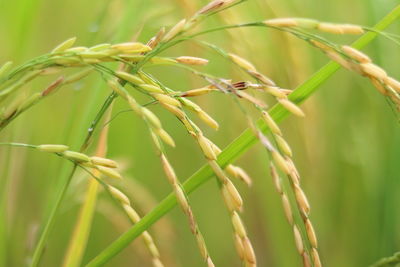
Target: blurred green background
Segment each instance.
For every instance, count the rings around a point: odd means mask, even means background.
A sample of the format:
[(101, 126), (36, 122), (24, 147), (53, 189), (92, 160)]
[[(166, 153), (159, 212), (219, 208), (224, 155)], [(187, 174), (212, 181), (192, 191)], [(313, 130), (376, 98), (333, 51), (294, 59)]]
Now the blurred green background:
[[(311, 218), (319, 235), (321, 256), (325, 266), (367, 266), (376, 260), (400, 250), (400, 193), (400, 134), (398, 116), (367, 80), (341, 69), (302, 106), (307, 114), (305, 119), (289, 118), (282, 126), (289, 142), (293, 147), (295, 160), (302, 176), (302, 184), (312, 206)], [(0, 63), (11, 60), (17, 65), (47, 52), (68, 37), (78, 36), (78, 44), (87, 46), (105, 42), (119, 42), (134, 39), (145, 42), (163, 25), (172, 26), (183, 17), (188, 17), (208, 1), (198, 0), (107, 0), (90, 1), (68, 0), (0, 0)], [(0, 240), (2, 248), (0, 266), (24, 266), (29, 260), (41, 225), (54, 198), (60, 172), (72, 165), (54, 156), (25, 149), (0, 147), (0, 195), (7, 203), (1, 219), (6, 232)], [(12, 141), (36, 144), (47, 143), (62, 143), (78, 149), (92, 118), (109, 92), (94, 74), (89, 79), (61, 90), (14, 121), (0, 136), (1, 142)], [(294, 245), (291, 229), (285, 220), (280, 201), (269, 176), (267, 154), (258, 144), (237, 162), (255, 179), (252, 188), (236, 182), (246, 202), (243, 217), (258, 256), (259, 266), (302, 266)], [(323, 54), (291, 36), (265, 29), (239, 29), (207, 35), (201, 38), (247, 58), (284, 88), (295, 88), (328, 61)], [(145, 125), (134, 115), (126, 111), (111, 122), (108, 157), (121, 161), (125, 180), (119, 184), (133, 201), (135, 207), (144, 215), (171, 191), (162, 171)], [(399, 3), (395, 0), (251, 0), (214, 17), (200, 26), (205, 28), (226, 23), (254, 21), (275, 17), (308, 17), (326, 21), (353, 23), (372, 26)], [(241, 266), (232, 242), (230, 221), (221, 199), (216, 182), (212, 180), (191, 195), (190, 199), (211, 254), (217, 266)], [(167, 266), (204, 266), (184, 215), (176, 208), (150, 229), (158, 244)], [(64, 256), (79, 209), (82, 203), (88, 177), (78, 172), (74, 179), (43, 258), (42, 266), (59, 266)], [(84, 261), (90, 260), (128, 228), (130, 223), (102, 192), (98, 205)], [(228, 96), (201, 97), (195, 100), (221, 124), (217, 133), (204, 127), (207, 136), (222, 148), (228, 144), (247, 127), (240, 111)], [(158, 108), (154, 108), (165, 127), (177, 141), (177, 148), (168, 150), (170, 159), (182, 182), (206, 162), (177, 119)], [(206, 57), (211, 61), (206, 70), (224, 77), (245, 78), (221, 57), (189, 42), (167, 51), (166, 55), (185, 55)], [(380, 37), (364, 50), (394, 77), (400, 78), (398, 46)], [(173, 89), (184, 90), (201, 87), (204, 83), (177, 69), (164, 67), (148, 69)], [(148, 253), (139, 238), (106, 266), (151, 266)], [(28, 89), (33, 91), (44, 88), (54, 76), (33, 82)], [(326, 36), (339, 43), (348, 44), (355, 38)], [(114, 114), (128, 107), (120, 99), (114, 107)], [(400, 35), (400, 22), (396, 22), (387, 30)]]

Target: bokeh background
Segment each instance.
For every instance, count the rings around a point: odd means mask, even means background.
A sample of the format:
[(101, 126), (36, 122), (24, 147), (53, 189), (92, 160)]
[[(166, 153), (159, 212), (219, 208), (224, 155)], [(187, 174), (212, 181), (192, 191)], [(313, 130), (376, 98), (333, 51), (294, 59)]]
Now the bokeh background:
[[(383, 97), (364, 79), (343, 69), (333, 76), (302, 106), (308, 115), (305, 119), (289, 118), (282, 125), (303, 178), (302, 183), (312, 206), (311, 217), (319, 237), (322, 260), (326, 266), (367, 266), (376, 260), (400, 250), (400, 193), (400, 133), (398, 116)], [(79, 45), (87, 46), (105, 42), (119, 42), (134, 39), (145, 42), (163, 25), (171, 26), (183, 17), (188, 17), (207, 2), (202, 0), (68, 0), (0, 0), (0, 62), (11, 60), (19, 64), (48, 51), (67, 38), (77, 36)], [(2, 201), (1, 213), (0, 266), (24, 266), (28, 262), (40, 228), (55, 197), (60, 174), (71, 168), (70, 164), (54, 156), (25, 149), (0, 147), (0, 194)], [(37, 144), (46, 143), (62, 143), (78, 149), (93, 117), (109, 92), (95, 74), (83, 82), (64, 88), (14, 121), (0, 136), (1, 141), (14, 141)], [(291, 229), (285, 220), (280, 201), (269, 176), (267, 153), (257, 144), (237, 161), (255, 179), (252, 188), (236, 182), (246, 202), (243, 217), (256, 250), (260, 266), (302, 266), (294, 245)], [(288, 35), (265, 29), (239, 29), (208, 35), (202, 38), (249, 59), (283, 88), (295, 88), (328, 61), (322, 53)], [(125, 180), (120, 184), (132, 199), (135, 206), (143, 215), (150, 210), (171, 191), (162, 171), (144, 123), (128, 111), (118, 115), (111, 123), (108, 157), (121, 161)], [(326, 21), (353, 23), (372, 26), (399, 3), (395, 0), (251, 0), (213, 17), (200, 27), (206, 28), (227, 23), (254, 21), (275, 17), (308, 17)], [(230, 220), (221, 200), (216, 181), (212, 179), (189, 197), (212, 256), (217, 266), (241, 266), (232, 242)], [(186, 220), (180, 209), (176, 208), (151, 228), (159, 246), (164, 260), (168, 266), (204, 266)], [(89, 178), (78, 172), (75, 176), (44, 255), (42, 266), (59, 266), (62, 262)], [(101, 192), (84, 262), (88, 261), (129, 228), (129, 223), (116, 206)], [(196, 102), (221, 123), (220, 131), (205, 130), (207, 135), (222, 148), (228, 144), (247, 127), (240, 111), (230, 99), (221, 95), (199, 97)], [(167, 150), (182, 182), (205, 163), (203, 156), (177, 120), (162, 110), (155, 108), (165, 127), (177, 140), (177, 148)], [(165, 52), (169, 55), (186, 55), (207, 57), (211, 62), (205, 69), (221, 76), (239, 79), (243, 76), (222, 58), (190, 42)], [(387, 69), (391, 76), (400, 77), (398, 46), (380, 37), (365, 49), (377, 63)], [(173, 89), (182, 90), (199, 87), (205, 84), (180, 70), (163, 67), (148, 69)], [(105, 266), (151, 266), (148, 253), (139, 238)], [(28, 90), (41, 89), (52, 80), (48, 77), (32, 83)], [(327, 36), (336, 42), (347, 44), (355, 38)], [(113, 114), (128, 109), (122, 101), (117, 101)], [(400, 22), (396, 22), (387, 31), (400, 34)]]

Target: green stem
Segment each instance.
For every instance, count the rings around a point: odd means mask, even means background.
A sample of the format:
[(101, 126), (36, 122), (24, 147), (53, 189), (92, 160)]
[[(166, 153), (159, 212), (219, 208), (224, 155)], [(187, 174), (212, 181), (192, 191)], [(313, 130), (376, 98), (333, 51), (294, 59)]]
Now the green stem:
[[(177, 203), (175, 196), (170, 193), (163, 201), (131, 228), (88, 263), (86, 266), (99, 266), (107, 262), (119, 253), (144, 231), (175, 207)], [(297, 88), (289, 97), (290, 100), (297, 104), (301, 103), (316, 91), (319, 86), (336, 72), (341, 66), (334, 62), (330, 62), (319, 70), (304, 83)], [(258, 141), (251, 131), (247, 129), (224, 150), (218, 157), (218, 162), (222, 168), (232, 162)], [(189, 194), (213, 177), (213, 172), (209, 166), (205, 165), (190, 177), (183, 185), (185, 191)], [(400, 5), (398, 5), (373, 28), (376, 30), (383, 30), (400, 17)], [(279, 104), (276, 104), (270, 111), (271, 116), (279, 123), (291, 114)], [(355, 48), (362, 48), (373, 40), (377, 34), (373, 32), (368, 32), (357, 40), (353, 45)], [(262, 131), (266, 132), (268, 127), (260, 120), (258, 125)]]
[(106, 100), (103, 104), (99, 112), (97, 113), (95, 118), (89, 127), (87, 135), (82, 145), (80, 150), (81, 152), (86, 150), (89, 145), (94, 132), (105, 112), (107, 111), (111, 104), (117, 96), (118, 95), (114, 92), (108, 96)]
[[(38, 266), (40, 258), (43, 252), (45, 244), (49, 234), (55, 223), (55, 219), (59, 208), (65, 196), (71, 180), (76, 170), (77, 166), (75, 163), (74, 166), (70, 174), (60, 187), (61, 188), (59, 194), (57, 194), (57, 199), (52, 209), (46, 224), (39, 241), (35, 249), (32, 262), (31, 267), (35, 267)], [(96, 127), (104, 114), (116, 96), (113, 92), (107, 99), (91, 124), (86, 137), (81, 147), (80, 152), (84, 151), (88, 146), (90, 142), (93, 133)], [(21, 146), (24, 144), (20, 144)]]
[(396, 252), (393, 256), (383, 258), (378, 261), (372, 265), (370, 266), (373, 267), (378, 267), (391, 266), (395, 266), (400, 263), (400, 252)]
[(56, 220), (55, 219), (58, 211), (63, 201), (65, 196), (71, 180), (75, 172), (77, 165), (75, 164), (69, 175), (63, 182), (57, 195), (57, 198), (53, 206), (45, 226), (43, 230), (34, 252), (32, 260), (31, 267), (35, 267), (38, 266), (41, 256), (43, 253), (46, 242), (49, 235), (51, 231), (54, 226)]
[(18, 143), (13, 142), (9, 143), (0, 143), (0, 145), (12, 146), (21, 147), (37, 148), (37, 146), (29, 144), (22, 143)]
[[(58, 194), (55, 194), (56, 200), (51, 208), (49, 216), (47, 217), (45, 226), (42, 232), (38, 243), (35, 248), (32, 262), (30, 266), (33, 267), (37, 267), (44, 250), (48, 237), (54, 226), (57, 214), (60, 207), (65, 197), (71, 180), (77, 168), (77, 164), (74, 164), (73, 168), (69, 174), (63, 171), (63, 172), (60, 176), (64, 178), (58, 187), (59, 189)], [(108, 106), (105, 109), (104, 104), (101, 109), (97, 114), (91, 125), (82, 145), (82, 151), (87, 147), (91, 139), (91, 135), (93, 134), (94, 130), (101, 118), (100, 113), (104, 114)], [(93, 99), (93, 100), (89, 105), (88, 111), (93, 110), (98, 100), (99, 97)], [(84, 136), (77, 135), (75, 140), (80, 140)], [(80, 124), (84, 127), (84, 121)], [(90, 116), (90, 113), (87, 113), (87, 116)], [(109, 96), (107, 100), (111, 97)], [(93, 130), (90, 129), (93, 128)]]

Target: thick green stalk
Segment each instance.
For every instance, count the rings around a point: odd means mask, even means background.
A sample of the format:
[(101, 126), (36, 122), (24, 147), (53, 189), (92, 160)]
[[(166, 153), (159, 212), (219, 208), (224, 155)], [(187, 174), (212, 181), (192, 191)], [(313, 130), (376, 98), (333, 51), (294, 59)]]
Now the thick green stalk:
[[(170, 193), (163, 201), (131, 228), (110, 245), (85, 266), (99, 266), (107, 262), (126, 247), (144, 231), (175, 207), (177, 203), (175, 196)], [(334, 62), (329, 62), (295, 90), (289, 97), (294, 103), (299, 104), (312, 95), (322, 83), (332, 76), (341, 66)], [(224, 150), (218, 157), (218, 163), (223, 167), (232, 162), (257, 142), (256, 138), (248, 128)], [(188, 195), (213, 177), (213, 172), (208, 165), (205, 165), (190, 177), (183, 185), (183, 186)], [(375, 30), (382, 31), (400, 17), (400, 4), (395, 9), (382, 19), (374, 28)], [(276, 122), (280, 122), (290, 115), (288, 111), (278, 104), (271, 108), (270, 113), (273, 118)], [(362, 48), (373, 40), (377, 34), (372, 32), (368, 32), (356, 41), (353, 46), (357, 48)], [(267, 126), (260, 120), (258, 124), (261, 130), (267, 132)]]

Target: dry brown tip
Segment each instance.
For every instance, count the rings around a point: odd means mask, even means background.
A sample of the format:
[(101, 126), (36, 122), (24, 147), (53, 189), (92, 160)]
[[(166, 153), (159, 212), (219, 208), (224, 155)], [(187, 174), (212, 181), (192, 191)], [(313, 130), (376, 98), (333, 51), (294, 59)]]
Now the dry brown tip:
[(42, 90), (42, 96), (46, 96), (53, 92), (55, 89), (59, 87), (64, 80), (64, 76), (62, 76), (60, 77), (49, 85), (43, 92)]
[(276, 86), (275, 82), (271, 79), (260, 73), (256, 71), (248, 70), (248, 73), (257, 79), (262, 83), (268, 86)]
[(244, 99), (263, 109), (267, 108), (267, 104), (265, 103), (261, 100), (243, 91), (236, 91), (235, 94)]
[(221, 0), (215, 0), (213, 1), (212, 1), (198, 11), (197, 14), (202, 14), (202, 15), (213, 12), (213, 11), (217, 10), (221, 7), (223, 6), (225, 1)]
[(162, 27), (156, 35), (148, 41), (147, 45), (152, 48), (156, 47), (158, 45), (165, 33), (165, 27)]

